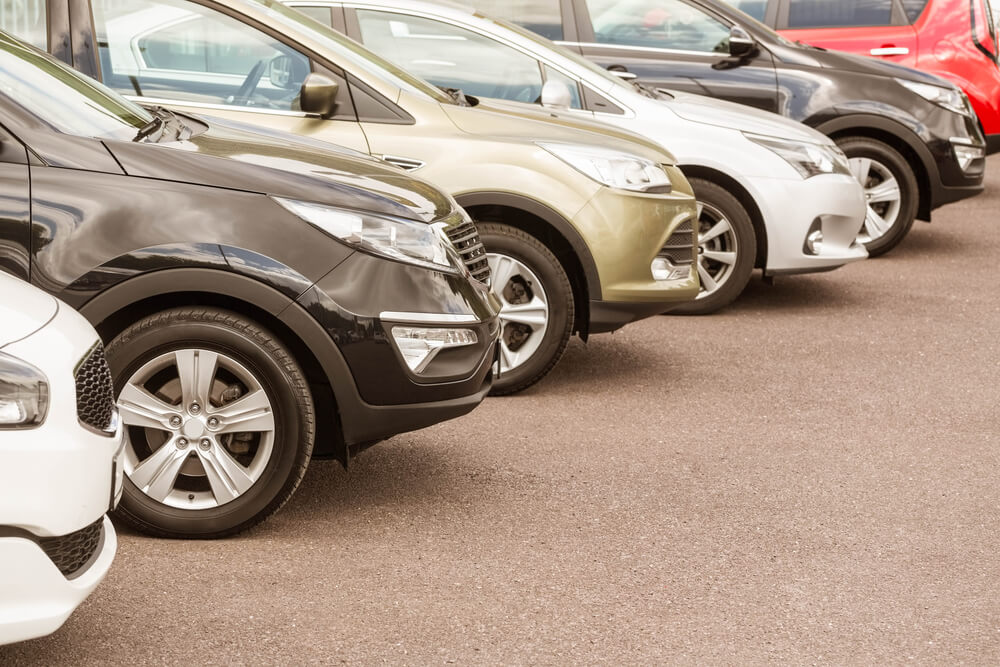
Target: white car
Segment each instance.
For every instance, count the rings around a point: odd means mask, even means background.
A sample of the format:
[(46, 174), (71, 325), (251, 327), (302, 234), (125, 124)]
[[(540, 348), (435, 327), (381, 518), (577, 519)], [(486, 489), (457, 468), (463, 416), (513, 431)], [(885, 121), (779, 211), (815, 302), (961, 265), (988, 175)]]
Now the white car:
[(35, 638), (55, 631), (104, 578), (113, 560), (117, 544), (115, 530), (105, 514), (116, 505), (122, 491), (122, 469), (118, 461), (124, 442), (114, 401), (110, 375), (100, 340), (91, 325), (70, 307), (20, 280), (0, 271), (0, 417), (0, 564), (0, 644)]
[(742, 292), (756, 266), (767, 276), (825, 271), (868, 257), (858, 238), (867, 212), (864, 190), (851, 173), (847, 159), (830, 138), (799, 123), (771, 113), (697, 95), (647, 89), (630, 83), (534, 33), (457, 5), (404, 0), (284, 0), (287, 4), (339, 30), (408, 70), (438, 86), (459, 89), (469, 95), (529, 104), (543, 103), (555, 113), (577, 114), (619, 125), (661, 143), (675, 155), (692, 184), (700, 204), (700, 276), (703, 289), (698, 299), (671, 312), (708, 313), (727, 305)]

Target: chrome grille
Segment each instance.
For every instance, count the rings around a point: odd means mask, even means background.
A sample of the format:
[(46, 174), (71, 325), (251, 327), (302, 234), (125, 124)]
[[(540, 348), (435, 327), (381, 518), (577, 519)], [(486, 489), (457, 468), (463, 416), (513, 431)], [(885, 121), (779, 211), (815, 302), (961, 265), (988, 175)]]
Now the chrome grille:
[(103, 345), (98, 343), (80, 364), (75, 375), (78, 420), (98, 431), (109, 433), (114, 431), (115, 406), (113, 384), (110, 369), (105, 358)]
[(447, 228), (446, 232), (453, 245), (459, 253), (468, 269), (474, 278), (484, 283), (488, 283), (491, 273), (486, 255), (486, 250), (482, 243), (477, 229), (474, 223), (470, 221), (453, 227)]
[(38, 538), (39, 545), (64, 576), (71, 577), (80, 570), (92, 559), (102, 542), (103, 522), (103, 517), (85, 528), (63, 536)]
[(675, 266), (690, 265), (694, 263), (695, 251), (697, 244), (697, 236), (695, 232), (694, 224), (691, 219), (680, 224), (669, 237), (664, 246), (658, 254), (659, 257), (664, 257), (670, 260)]

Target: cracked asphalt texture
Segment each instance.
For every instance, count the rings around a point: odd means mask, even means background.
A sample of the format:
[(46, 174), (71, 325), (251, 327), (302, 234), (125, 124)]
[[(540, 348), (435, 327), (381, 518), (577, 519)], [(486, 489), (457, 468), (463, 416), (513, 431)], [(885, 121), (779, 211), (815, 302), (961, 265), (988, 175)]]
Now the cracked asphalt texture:
[(117, 560), (106, 580), (55, 635), (0, 649), (2, 664), (70, 664), (535, 663), (1000, 663), (1000, 503), (997, 393), (999, 365), (1000, 156), (990, 159), (987, 194), (937, 211), (933, 226), (917, 222), (909, 238), (891, 255), (820, 275), (782, 278), (772, 287), (755, 278), (740, 302), (719, 315), (697, 318), (657, 317), (571, 347), (550, 378), (520, 396), (488, 400), (468, 417), (391, 439), (362, 455), (347, 473), (333, 462), (314, 461), (302, 486), (284, 510), (250, 534), (216, 543), (155, 540), (121, 529)]

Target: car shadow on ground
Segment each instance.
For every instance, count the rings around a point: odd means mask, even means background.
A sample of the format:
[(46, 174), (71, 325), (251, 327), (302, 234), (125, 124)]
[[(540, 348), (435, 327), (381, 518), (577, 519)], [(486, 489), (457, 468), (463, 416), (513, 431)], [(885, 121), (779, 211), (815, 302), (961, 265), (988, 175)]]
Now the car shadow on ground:
[[(851, 308), (863, 304), (863, 299), (858, 298), (846, 290), (834, 271), (829, 273), (785, 276), (777, 276), (772, 283), (767, 282), (758, 274), (751, 279), (741, 295), (731, 305), (715, 314), (701, 317), (706, 321), (755, 312), (764, 312), (768, 314), (778, 314), (807, 313), (813, 310), (827, 310), (839, 308)], [(836, 271), (849, 271), (852, 267), (846, 266)]]

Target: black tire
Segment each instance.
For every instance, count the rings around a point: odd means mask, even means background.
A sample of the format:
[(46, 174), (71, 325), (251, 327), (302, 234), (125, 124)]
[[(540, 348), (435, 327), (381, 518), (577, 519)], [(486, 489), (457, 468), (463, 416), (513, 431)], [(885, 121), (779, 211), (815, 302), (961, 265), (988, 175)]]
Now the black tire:
[[(539, 347), (528, 359), (510, 371), (502, 373), (495, 381), (490, 394), (495, 396), (512, 394), (523, 390), (536, 383), (549, 373), (562, 356), (572, 333), (575, 319), (575, 308), (574, 295), (566, 273), (559, 261), (549, 249), (536, 238), (520, 230), (503, 224), (477, 221), (480, 236), (488, 254), (508, 256), (525, 265), (541, 282), (549, 307), (548, 324)], [(513, 333), (506, 323), (500, 335), (505, 340)], [(494, 285), (495, 289), (503, 291), (504, 286)]]
[[(710, 241), (711, 248), (702, 243), (700, 251), (715, 249), (736, 252), (736, 261), (726, 269), (724, 265), (713, 261), (712, 268), (720, 268), (725, 271), (717, 288), (711, 291), (707, 290), (704, 284), (696, 300), (684, 304), (671, 310), (671, 314), (700, 315), (713, 313), (733, 302), (744, 290), (753, 272), (757, 250), (756, 236), (750, 216), (738, 199), (718, 184), (698, 178), (689, 178), (702, 212), (699, 222), (699, 237), (706, 232), (718, 221), (717, 217), (720, 213), (730, 223), (732, 234), (724, 235)], [(703, 258), (699, 254), (699, 263)]]
[[(865, 241), (864, 228), (859, 240), (863, 242), (871, 257), (881, 255), (896, 247), (905, 237), (911, 229), (917, 213), (919, 202), (919, 188), (915, 173), (904, 157), (895, 149), (886, 143), (866, 137), (842, 137), (835, 140), (837, 144), (850, 159), (864, 158), (872, 160), (885, 167), (897, 181), (900, 192), (899, 209), (891, 226), (883, 235), (873, 240)], [(868, 187), (873, 184), (878, 175), (873, 175), (863, 186)], [(874, 207), (884, 208), (885, 204), (875, 204)]]
[[(269, 454), (255, 482), (240, 495), (225, 503), (199, 509), (184, 509), (155, 500), (141, 490), (126, 476), (122, 500), (114, 516), (142, 532), (161, 537), (209, 539), (236, 534), (258, 524), (277, 511), (288, 500), (303, 478), (313, 448), (315, 425), (313, 402), (304, 374), (290, 353), (273, 334), (250, 319), (230, 311), (207, 307), (186, 307), (163, 311), (138, 321), (116, 336), (108, 346), (106, 352), (118, 397), (129, 380), (148, 362), (178, 350), (195, 349), (217, 353), (240, 364), (263, 389), (270, 404), (274, 425)], [(133, 433), (136, 442), (146, 443), (147, 433), (156, 433), (140, 426), (126, 426), (126, 437)], [(214, 371), (212, 383), (220, 382)]]

